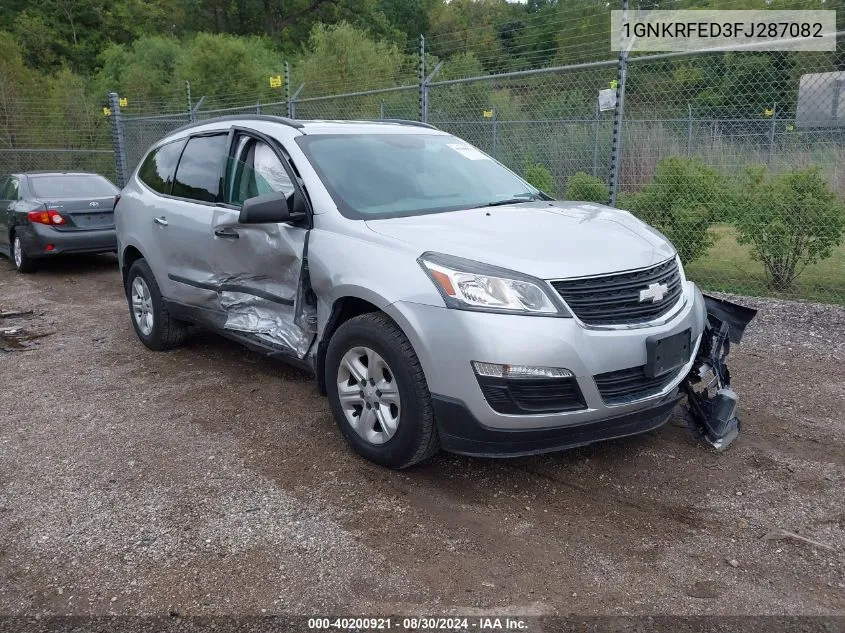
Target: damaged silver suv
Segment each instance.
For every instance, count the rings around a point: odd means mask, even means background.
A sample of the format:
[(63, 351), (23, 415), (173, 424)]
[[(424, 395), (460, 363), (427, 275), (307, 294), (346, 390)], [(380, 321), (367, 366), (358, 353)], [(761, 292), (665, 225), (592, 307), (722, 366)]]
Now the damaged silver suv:
[(142, 342), (153, 351), (171, 348), (185, 339), (188, 323), (206, 326), (262, 352), (312, 371), (344, 437), (358, 453), (380, 464), (397, 469), (417, 463), (439, 450), (482, 456), (512, 456), (556, 450), (648, 431), (664, 424), (685, 392), (696, 430), (720, 448), (737, 434), (736, 402), (723, 361), (730, 340), (737, 341), (753, 311), (705, 297), (685, 276), (673, 245), (628, 212), (590, 203), (555, 201), (470, 144), (427, 125), (410, 122), (295, 121), (266, 115), (210, 119), (175, 131), (151, 148), (123, 190), (115, 209), (120, 263), (134, 329)]

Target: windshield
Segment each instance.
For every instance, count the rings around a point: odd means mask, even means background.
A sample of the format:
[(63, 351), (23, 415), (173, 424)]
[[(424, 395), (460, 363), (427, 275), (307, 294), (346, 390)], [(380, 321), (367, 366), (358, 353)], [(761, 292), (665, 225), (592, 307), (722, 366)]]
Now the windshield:
[(36, 198), (87, 198), (108, 197), (116, 195), (118, 190), (114, 185), (102, 176), (89, 174), (45, 175), (30, 175), (30, 186)]
[(474, 147), (453, 136), (443, 135), (381, 133), (374, 134), (304, 135), (295, 139), (308, 157), (342, 214), (353, 219), (370, 219), (416, 215), (478, 207), (510, 201), (521, 202), (539, 198), (540, 193), (512, 172)]

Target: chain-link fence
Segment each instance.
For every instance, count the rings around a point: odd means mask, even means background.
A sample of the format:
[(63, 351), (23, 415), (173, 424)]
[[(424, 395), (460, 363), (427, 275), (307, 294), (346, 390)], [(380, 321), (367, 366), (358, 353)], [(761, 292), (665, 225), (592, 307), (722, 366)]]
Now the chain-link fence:
[[(188, 92), (185, 109), (146, 106), (145, 115), (121, 115), (116, 104), (111, 118), (117, 168), (95, 162), (109, 157), (102, 149), (46, 155), (19, 151), (10, 158), (0, 150), (0, 169), (10, 164), (63, 165), (92, 169), (120, 179), (132, 171), (151, 143), (186, 123), (226, 114), (273, 114), (305, 119), (403, 119), (427, 121), (472, 143), (557, 198), (607, 203), (628, 209), (667, 235), (680, 251), (689, 277), (706, 289), (845, 303), (845, 172), (845, 55), (841, 32), (835, 52), (711, 52), (610, 56), (589, 34), (608, 25), (608, 12), (603, 8), (583, 17), (567, 13), (554, 28), (574, 30), (572, 37), (561, 39), (556, 55), (532, 49), (506, 63), (490, 57), (467, 62), (466, 46), (474, 34), (434, 38), (428, 50), (420, 37), (418, 78), (410, 79), (410, 63), (383, 88), (350, 91), (347, 84), (311, 82), (301, 71), (285, 71), (280, 100), (231, 95), (207, 100)], [(516, 31), (501, 30), (501, 36), (512, 38), (510, 53), (523, 47)], [(482, 67), (499, 69), (498, 74), (478, 74)], [(341, 95), (331, 92), (338, 84), (347, 87)], [(581, 34), (577, 24), (593, 25)]]

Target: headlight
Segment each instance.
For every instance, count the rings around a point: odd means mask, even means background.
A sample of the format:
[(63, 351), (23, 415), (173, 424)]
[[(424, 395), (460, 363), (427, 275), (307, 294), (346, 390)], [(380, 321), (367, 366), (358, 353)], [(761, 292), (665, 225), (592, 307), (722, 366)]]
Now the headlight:
[(448, 307), (469, 310), (553, 316), (569, 316), (561, 304), (547, 292), (542, 281), (516, 272), (485, 265), (470, 260), (434, 253), (425, 253), (418, 260), (438, 289)]

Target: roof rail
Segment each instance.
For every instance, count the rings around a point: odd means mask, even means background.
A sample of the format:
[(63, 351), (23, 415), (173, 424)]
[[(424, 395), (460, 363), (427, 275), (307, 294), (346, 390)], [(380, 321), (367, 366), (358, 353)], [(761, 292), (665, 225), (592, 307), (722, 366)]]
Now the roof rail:
[(438, 130), (438, 128), (431, 124), (423, 122), (418, 121), (401, 119), (389, 118), (385, 118), (381, 119), (375, 119), (374, 122), (399, 124)]
[(303, 127), (302, 122), (285, 117), (270, 115), (250, 114), (239, 114), (227, 115), (201, 120), (195, 121), (180, 127), (170, 132), (168, 135), (184, 131), (198, 126), (220, 122), (238, 120), (252, 120), (265, 121), (283, 124), (298, 129)]

